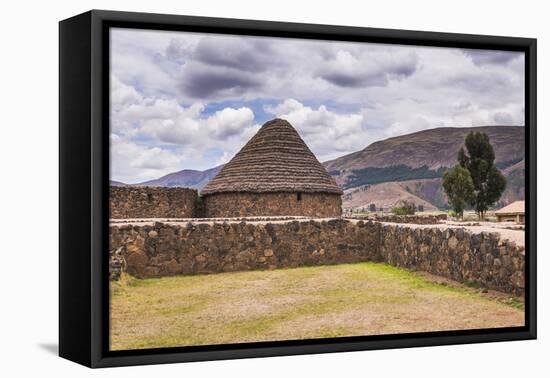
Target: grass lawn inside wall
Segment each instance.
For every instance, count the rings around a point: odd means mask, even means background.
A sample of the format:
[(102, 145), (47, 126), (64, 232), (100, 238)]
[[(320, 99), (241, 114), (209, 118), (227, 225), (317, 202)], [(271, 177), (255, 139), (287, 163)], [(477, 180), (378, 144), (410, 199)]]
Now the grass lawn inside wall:
[(111, 350), (119, 350), (217, 344), (402, 333), (520, 326), (524, 326), (524, 310), (522, 301), (509, 296), (484, 294), (477, 289), (447, 281), (435, 280), (429, 276), (379, 263), (358, 263), (341, 265), (189, 276), (170, 277), (155, 279), (137, 279), (124, 275), (121, 281), (111, 283), (111, 301), (110, 314)]

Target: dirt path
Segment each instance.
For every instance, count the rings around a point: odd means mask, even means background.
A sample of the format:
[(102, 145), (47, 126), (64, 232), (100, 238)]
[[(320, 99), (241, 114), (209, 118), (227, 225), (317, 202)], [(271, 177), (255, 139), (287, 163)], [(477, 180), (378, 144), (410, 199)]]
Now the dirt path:
[[(523, 230), (511, 229), (506, 225), (490, 222), (457, 223), (448, 221), (443, 223), (432, 225), (405, 224), (391, 223), (386, 223), (382, 222), (383, 224), (398, 225), (403, 227), (416, 228), (438, 228), (442, 229), (453, 228), (464, 228), (474, 233), (489, 232), (495, 232), (501, 234), (502, 238), (510, 240), (521, 246), (525, 246), (525, 233)], [(197, 218), (183, 219), (173, 219), (151, 218), (149, 219), (123, 219), (111, 220), (111, 225), (115, 225), (119, 226), (135, 224), (136, 225), (152, 225), (156, 222), (160, 222), (173, 225), (184, 225), (189, 222), (200, 224), (201, 223), (212, 224), (215, 222), (219, 222), (237, 223), (243, 221), (239, 219), (217, 220), (198, 220)], [(277, 217), (269, 218), (269, 220), (262, 220), (261, 217), (257, 217), (252, 220), (247, 222), (252, 224), (267, 223), (284, 223), (292, 220), (287, 219), (278, 219)], [(329, 220), (335, 218), (316, 218), (296, 217), (293, 220), (304, 222), (312, 219), (318, 221)], [(346, 219), (351, 222), (358, 222), (360, 220)]]
[(459, 228), (463, 228), (477, 234), (484, 232), (491, 233), (499, 233), (502, 239), (506, 239), (512, 241), (520, 246), (525, 246), (525, 231), (517, 229), (511, 229), (510, 226), (489, 222), (473, 222), (467, 223), (446, 222), (438, 224), (430, 225), (407, 224), (385, 223), (383, 224), (394, 225), (411, 228), (433, 228), (446, 229), (451, 228), (455, 229)]
[(524, 311), (519, 301), (506, 295), (488, 296), (470, 288), (446, 282), (435, 282), (428, 276), (376, 263), (355, 264), (233, 273), (140, 280), (130, 278), (111, 284), (111, 348), (115, 350), (193, 345), (365, 335), (520, 326), (524, 324)]

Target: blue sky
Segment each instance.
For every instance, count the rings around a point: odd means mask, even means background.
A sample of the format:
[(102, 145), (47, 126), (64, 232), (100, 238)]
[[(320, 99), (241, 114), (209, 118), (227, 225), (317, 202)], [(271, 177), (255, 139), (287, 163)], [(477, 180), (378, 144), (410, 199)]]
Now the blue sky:
[(128, 183), (137, 183), (183, 169), (207, 169), (226, 162), (250, 139), (264, 122), (275, 117), (285, 118), (294, 126), (320, 161), (326, 161), (364, 148), (375, 141), (424, 129), (447, 126), (460, 127), (491, 125), (524, 125), (524, 55), (513, 52), (338, 42), (124, 29), (112, 29), (111, 34), (111, 178)]

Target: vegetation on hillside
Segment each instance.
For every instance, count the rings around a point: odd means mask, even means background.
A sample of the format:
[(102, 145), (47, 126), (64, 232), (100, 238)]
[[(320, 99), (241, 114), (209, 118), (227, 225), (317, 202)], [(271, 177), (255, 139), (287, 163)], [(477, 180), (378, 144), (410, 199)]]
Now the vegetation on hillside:
[(438, 178), (442, 176), (446, 168), (442, 167), (436, 170), (433, 170), (426, 166), (415, 168), (402, 164), (393, 166), (380, 168), (378, 167), (370, 167), (362, 169), (354, 170), (352, 174), (344, 185), (345, 189), (351, 188), (367, 184), (374, 184), (391, 181), (402, 181), (418, 179)]
[(397, 203), (392, 209), (392, 213), (396, 215), (414, 215), (416, 211), (416, 206), (414, 202), (405, 200), (402, 200)]
[[(469, 132), (474, 131), (486, 133), (491, 139), (497, 158), (497, 163), (513, 160), (519, 160), (525, 156), (525, 128), (510, 126), (489, 126), (487, 127), (459, 128), (442, 128), (428, 129), (409, 134), (378, 141), (369, 145), (364, 149), (324, 163), (328, 171), (339, 171), (340, 180), (344, 181), (353, 170), (369, 167), (385, 167), (403, 164), (412, 167), (420, 167), (424, 165), (431, 167), (451, 167), (455, 164), (457, 153)], [(498, 166), (500, 170), (505, 167)]]

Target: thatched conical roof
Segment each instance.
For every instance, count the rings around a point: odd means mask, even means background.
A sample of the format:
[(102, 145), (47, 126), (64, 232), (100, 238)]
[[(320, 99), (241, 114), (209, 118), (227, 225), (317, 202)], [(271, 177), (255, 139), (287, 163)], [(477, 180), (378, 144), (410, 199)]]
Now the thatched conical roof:
[(207, 195), (224, 192), (286, 192), (327, 193), (342, 194), (342, 191), (301, 138), (296, 130), (284, 119), (274, 119), (264, 124), (260, 129), (248, 142), (201, 191), (201, 195)]

